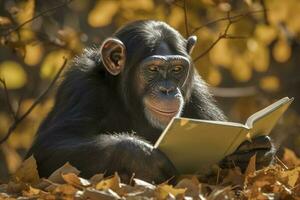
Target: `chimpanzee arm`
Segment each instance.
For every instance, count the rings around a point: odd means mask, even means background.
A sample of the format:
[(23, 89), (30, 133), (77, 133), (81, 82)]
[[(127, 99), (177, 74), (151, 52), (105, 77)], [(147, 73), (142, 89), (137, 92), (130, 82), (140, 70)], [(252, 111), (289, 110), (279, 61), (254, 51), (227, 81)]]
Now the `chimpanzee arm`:
[[(54, 171), (67, 162), (69, 162), (81, 171), (81, 175), (85, 177), (89, 177), (97, 173), (106, 173), (107, 176), (117, 171), (120, 174), (123, 181), (127, 181), (132, 175), (134, 173), (136, 177), (139, 177), (149, 181), (161, 182), (177, 174), (174, 167), (166, 157), (148, 143), (143, 140), (132, 135), (120, 134), (109, 135), (107, 134), (103, 134), (85, 137), (76, 133), (80, 127), (73, 123), (73, 127), (66, 128), (60, 127), (57, 129), (53, 128), (39, 135), (29, 154), (33, 154), (37, 160), (40, 176), (45, 177), (49, 176)], [(69, 131), (67, 132), (61, 133), (61, 131)]]

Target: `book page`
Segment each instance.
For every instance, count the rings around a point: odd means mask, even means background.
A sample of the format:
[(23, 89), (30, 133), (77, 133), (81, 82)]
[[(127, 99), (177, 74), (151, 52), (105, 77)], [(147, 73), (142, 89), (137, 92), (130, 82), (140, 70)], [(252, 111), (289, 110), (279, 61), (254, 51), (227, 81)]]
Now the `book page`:
[(286, 97), (279, 100), (267, 107), (263, 109), (249, 117), (246, 123), (246, 127), (247, 126), (251, 129), (250, 134), (251, 138), (255, 136), (264, 135), (268, 135), (271, 131), (277, 122), (290, 105), (294, 98), (290, 98)]
[(166, 154), (176, 167), (181, 174), (188, 174), (200, 172), (203, 173), (211, 168), (211, 165), (216, 164), (224, 158), (224, 154), (239, 135), (242, 130), (247, 128), (243, 124), (228, 122), (223, 122), (203, 120), (195, 120), (183, 118), (174, 118), (155, 145), (159, 149)]

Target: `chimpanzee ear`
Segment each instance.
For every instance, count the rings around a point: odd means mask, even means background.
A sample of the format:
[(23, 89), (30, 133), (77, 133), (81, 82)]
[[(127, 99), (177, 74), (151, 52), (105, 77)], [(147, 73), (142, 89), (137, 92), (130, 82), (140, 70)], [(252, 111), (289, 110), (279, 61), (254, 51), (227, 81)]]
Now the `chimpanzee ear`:
[(101, 58), (104, 65), (106, 69), (110, 74), (114, 75), (118, 75), (124, 69), (126, 58), (126, 50), (125, 46), (122, 41), (119, 40), (115, 38), (107, 38), (103, 43), (100, 49)]
[(191, 55), (194, 48), (196, 44), (197, 40), (197, 36), (190, 36), (187, 40), (187, 50), (188, 54), (190, 54)]

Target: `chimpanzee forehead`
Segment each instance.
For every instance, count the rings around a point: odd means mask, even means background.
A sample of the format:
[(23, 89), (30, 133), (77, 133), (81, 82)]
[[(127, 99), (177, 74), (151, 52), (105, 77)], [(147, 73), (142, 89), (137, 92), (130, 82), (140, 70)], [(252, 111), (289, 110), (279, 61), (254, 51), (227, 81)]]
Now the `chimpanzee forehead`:
[(161, 42), (159, 46), (157, 48), (154, 53), (156, 55), (172, 55), (176, 54), (174, 51), (173, 53), (169, 46), (166, 42)]

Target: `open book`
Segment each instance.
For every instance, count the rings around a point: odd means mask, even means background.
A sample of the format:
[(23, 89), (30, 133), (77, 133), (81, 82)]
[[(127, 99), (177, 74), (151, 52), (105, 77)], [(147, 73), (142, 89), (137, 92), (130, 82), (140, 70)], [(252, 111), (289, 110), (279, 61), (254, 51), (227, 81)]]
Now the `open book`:
[(287, 109), (293, 100), (293, 98), (286, 97), (255, 113), (248, 118), (245, 124), (229, 122), (213, 121), (193, 119), (183, 118), (173, 118), (156, 143), (154, 148), (157, 148), (164, 152), (173, 163), (179, 172), (182, 174), (205, 173), (212, 165), (216, 164), (226, 156), (234, 152), (242, 142), (261, 135), (268, 135), (279, 119)]

